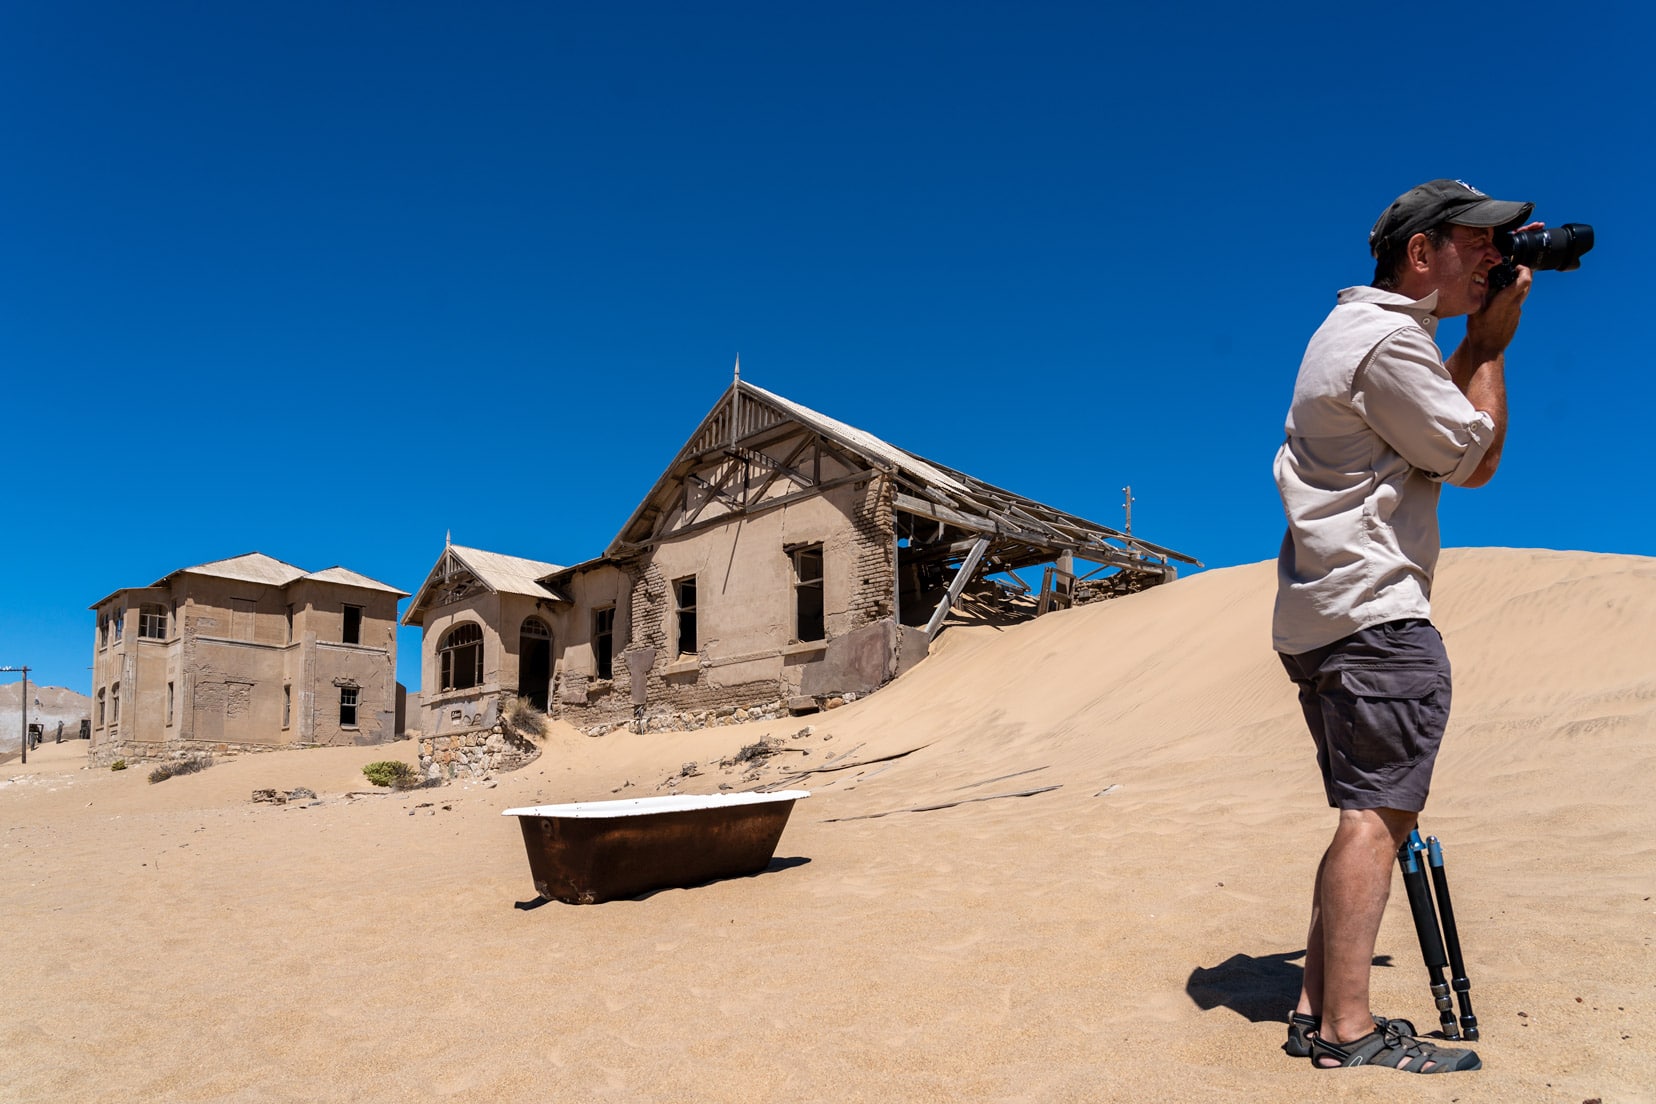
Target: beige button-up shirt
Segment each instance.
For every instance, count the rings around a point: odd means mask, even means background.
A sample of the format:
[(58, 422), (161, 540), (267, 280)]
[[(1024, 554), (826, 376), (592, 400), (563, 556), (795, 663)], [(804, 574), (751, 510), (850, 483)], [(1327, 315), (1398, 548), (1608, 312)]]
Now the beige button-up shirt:
[(1301, 365), (1274, 470), (1288, 522), (1278, 564), (1279, 583), (1273, 621), (1274, 649), (1292, 655), (1324, 646), (1365, 627), (1401, 618), (1428, 617), (1432, 578), (1440, 548), (1437, 507), (1441, 483), (1461, 484), (1474, 473), (1495, 436), (1491, 416), (1474, 408), (1452, 380), (1436, 343), (1436, 293), (1417, 301), (1369, 286), (1341, 290), (1336, 306), (1311, 339)]

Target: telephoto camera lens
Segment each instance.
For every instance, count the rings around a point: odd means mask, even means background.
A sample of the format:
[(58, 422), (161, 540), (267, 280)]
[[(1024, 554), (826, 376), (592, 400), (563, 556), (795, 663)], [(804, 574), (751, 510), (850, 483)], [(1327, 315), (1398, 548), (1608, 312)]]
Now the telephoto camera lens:
[(1502, 252), (1512, 263), (1536, 270), (1552, 270), (1565, 271), (1580, 268), (1580, 257), (1592, 248), (1594, 243), (1593, 228), (1587, 224), (1568, 223), (1559, 227), (1518, 231), (1510, 234)]

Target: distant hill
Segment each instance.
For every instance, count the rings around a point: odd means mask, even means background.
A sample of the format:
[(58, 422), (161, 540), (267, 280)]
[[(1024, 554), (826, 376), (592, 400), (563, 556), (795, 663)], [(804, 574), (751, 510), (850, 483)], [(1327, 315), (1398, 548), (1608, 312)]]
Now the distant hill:
[[(55, 740), (58, 721), (62, 721), (64, 740), (78, 739), (81, 720), (91, 718), (92, 701), (89, 697), (64, 688), (37, 685), (30, 681), (29, 688), (28, 717), (30, 723), (41, 723), (46, 740)], [(0, 685), (0, 756), (17, 753), (20, 749), (22, 730), (22, 680), (18, 678)]]

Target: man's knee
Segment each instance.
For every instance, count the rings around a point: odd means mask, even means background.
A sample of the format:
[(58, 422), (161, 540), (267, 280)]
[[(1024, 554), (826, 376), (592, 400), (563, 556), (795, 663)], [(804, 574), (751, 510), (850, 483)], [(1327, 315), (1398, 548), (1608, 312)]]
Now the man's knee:
[(1418, 814), (1412, 811), (1386, 808), (1366, 809), (1341, 809), (1338, 831), (1370, 838), (1386, 837), (1394, 849), (1401, 846), (1418, 822)]

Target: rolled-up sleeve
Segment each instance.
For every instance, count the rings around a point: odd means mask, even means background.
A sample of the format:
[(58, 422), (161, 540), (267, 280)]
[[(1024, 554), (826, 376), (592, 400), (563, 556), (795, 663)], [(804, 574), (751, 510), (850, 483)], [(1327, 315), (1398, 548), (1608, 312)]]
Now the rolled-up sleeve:
[(1408, 463), (1434, 480), (1460, 486), (1473, 475), (1496, 436), (1492, 417), (1474, 407), (1453, 382), (1430, 335), (1416, 326), (1405, 326), (1376, 345), (1355, 376), (1352, 396), (1357, 411), (1382, 439)]

